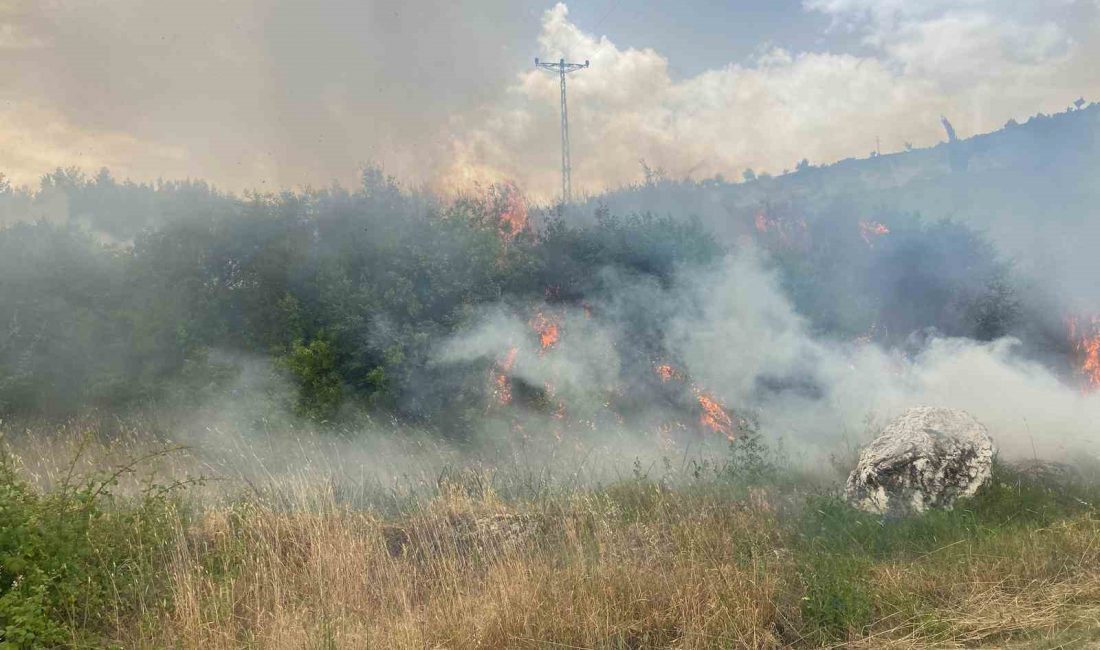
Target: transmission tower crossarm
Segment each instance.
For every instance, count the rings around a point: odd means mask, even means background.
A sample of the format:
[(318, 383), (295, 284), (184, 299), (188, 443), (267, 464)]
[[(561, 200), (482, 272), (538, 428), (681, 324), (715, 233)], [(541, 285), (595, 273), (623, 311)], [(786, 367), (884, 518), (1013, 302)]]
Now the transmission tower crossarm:
[(586, 60), (583, 64), (579, 63), (566, 63), (564, 59), (554, 62), (543, 61), (536, 57), (535, 62), (536, 66), (542, 68), (558, 72), (563, 72), (567, 73), (590, 67), (590, 62)]

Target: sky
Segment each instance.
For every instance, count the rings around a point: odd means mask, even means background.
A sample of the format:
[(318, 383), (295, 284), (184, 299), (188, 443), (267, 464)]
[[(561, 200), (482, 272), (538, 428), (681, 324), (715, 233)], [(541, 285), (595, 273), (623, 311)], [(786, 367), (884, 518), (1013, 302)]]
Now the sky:
[(575, 0), (566, 4), (528, 0), (171, 0), (0, 0), (0, 171), (16, 184), (35, 184), (40, 175), (59, 166), (108, 167), (116, 177), (139, 180), (201, 178), (233, 191), (354, 183), (363, 165), (378, 165), (408, 184), (448, 191), (499, 180), (513, 180), (533, 198), (550, 198), (559, 186), (558, 79), (533, 67), (533, 58), (591, 60), (593, 66), (569, 78), (574, 192), (595, 192), (641, 179), (641, 161), (674, 177), (739, 177), (746, 168), (777, 173), (805, 158), (815, 164), (868, 155), (878, 139), (884, 152), (934, 144), (944, 138), (938, 118), (946, 114), (963, 137), (996, 129), (1009, 119), (1062, 110), (1076, 99), (1100, 100), (1100, 0)]

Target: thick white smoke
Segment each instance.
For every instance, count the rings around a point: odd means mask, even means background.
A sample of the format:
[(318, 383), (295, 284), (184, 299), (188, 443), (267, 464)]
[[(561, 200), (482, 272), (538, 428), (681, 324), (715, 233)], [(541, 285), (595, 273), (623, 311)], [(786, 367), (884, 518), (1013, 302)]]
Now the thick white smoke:
[[(730, 404), (747, 405), (758, 410), (764, 430), (819, 446), (824, 451), (834, 450), (843, 436), (860, 436), (869, 417), (880, 422), (918, 404), (966, 409), (989, 427), (1006, 456), (1065, 456), (1079, 451), (1100, 454), (1100, 396), (1067, 386), (1044, 367), (1017, 354), (1018, 343), (1010, 338), (983, 344), (972, 340), (932, 338), (916, 352), (887, 351), (871, 343), (838, 343), (814, 337), (783, 295), (775, 277), (764, 268), (752, 252), (731, 256), (723, 267), (702, 278), (690, 277), (682, 289), (696, 292), (703, 311), (677, 322), (672, 347), (679, 350), (695, 376)], [(769, 376), (798, 386), (810, 381), (820, 391), (761, 389), (758, 380)]]
[[(869, 341), (838, 342), (814, 335), (794, 309), (764, 260), (751, 249), (730, 255), (716, 269), (681, 274), (674, 286), (664, 289), (648, 285), (634, 288), (652, 308), (676, 314), (667, 329), (665, 348), (684, 364), (680, 370), (727, 406), (751, 410), (758, 415), (762, 433), (794, 444), (802, 458), (819, 458), (862, 442), (874, 424), (881, 424), (910, 406), (927, 405), (965, 409), (987, 425), (1007, 458), (1031, 457), (1066, 458), (1079, 453), (1100, 455), (1100, 396), (1066, 385), (1043, 366), (1018, 355), (1018, 342), (1012, 339), (983, 343), (961, 339), (931, 338), (914, 351), (887, 350)], [(538, 386), (549, 381), (561, 382), (576, 400), (606, 393), (610, 385), (630, 381), (617, 376), (620, 365), (609, 342), (623, 339), (614, 330), (626, 326), (612, 304), (598, 306), (605, 317), (598, 325), (576, 313), (564, 319), (559, 343), (544, 355), (533, 342), (528, 324), (508, 310), (493, 310), (478, 326), (441, 347), (442, 362), (498, 358), (508, 345), (518, 345), (526, 362), (516, 364), (514, 375)]]

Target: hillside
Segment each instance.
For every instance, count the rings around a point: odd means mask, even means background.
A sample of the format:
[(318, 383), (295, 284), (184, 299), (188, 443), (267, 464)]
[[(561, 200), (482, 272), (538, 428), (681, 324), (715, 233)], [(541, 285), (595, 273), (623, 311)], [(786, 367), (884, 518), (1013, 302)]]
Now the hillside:
[(1018, 260), (1022, 268), (1050, 286), (1068, 290), (1072, 299), (1097, 303), (1095, 281), (1100, 264), (1080, 241), (1098, 241), (1100, 230), (1100, 186), (1095, 182), (1100, 172), (1100, 103), (1054, 115), (1038, 115), (1021, 124), (1010, 123), (1000, 130), (928, 148), (842, 161), (822, 167), (811, 166), (776, 177), (763, 177), (747, 182), (660, 180), (618, 190), (592, 198), (580, 212), (587, 213), (602, 204), (615, 211), (699, 216), (707, 227), (731, 241), (753, 229), (756, 216), (762, 212), (811, 219), (840, 212), (879, 222), (886, 215), (916, 213), (928, 220), (952, 218), (987, 234), (1005, 254)]

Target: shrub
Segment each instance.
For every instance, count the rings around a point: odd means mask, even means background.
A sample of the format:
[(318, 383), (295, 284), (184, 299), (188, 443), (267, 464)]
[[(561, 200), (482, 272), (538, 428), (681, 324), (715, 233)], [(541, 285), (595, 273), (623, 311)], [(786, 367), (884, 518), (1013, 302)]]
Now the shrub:
[(343, 396), (342, 380), (337, 369), (336, 355), (329, 343), (323, 339), (316, 339), (306, 346), (300, 341), (296, 341), (287, 355), (281, 359), (281, 363), (293, 376), (300, 387), (296, 409), (300, 415), (325, 420), (334, 415), (340, 404)]
[[(164, 489), (148, 491), (136, 508), (116, 509), (109, 507), (110, 490), (122, 472), (78, 486), (63, 485), (60, 489), (45, 495), (37, 493), (17, 476), (9, 457), (0, 451), (0, 648), (31, 648), (86, 644), (98, 645), (113, 636), (113, 626), (122, 620), (134, 618), (143, 601), (139, 594), (151, 595), (156, 566), (175, 533), (168, 516), (172, 508)], [(135, 611), (121, 611), (132, 606)]]

